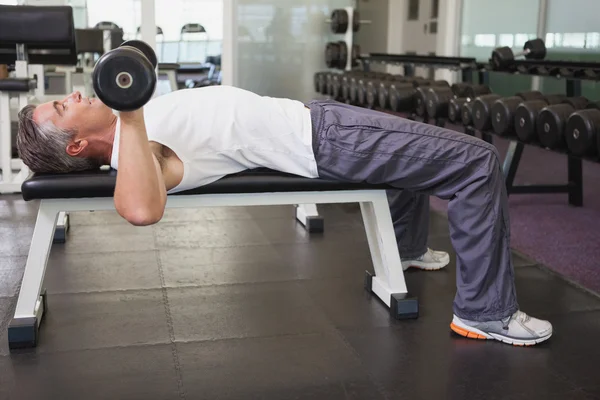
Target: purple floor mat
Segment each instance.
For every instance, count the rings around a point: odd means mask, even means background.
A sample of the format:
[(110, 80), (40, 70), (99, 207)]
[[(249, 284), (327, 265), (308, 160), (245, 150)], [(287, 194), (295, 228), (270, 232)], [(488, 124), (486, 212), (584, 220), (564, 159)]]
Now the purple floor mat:
[[(512, 248), (582, 286), (600, 294), (600, 163), (583, 161), (584, 192), (584, 207), (569, 206), (567, 194), (543, 194), (511, 195), (510, 200)], [(567, 156), (532, 146), (526, 146), (522, 156), (515, 180), (515, 184), (563, 184), (567, 182)], [(440, 212), (447, 212), (447, 202), (433, 197), (431, 203), (433, 209)], [(494, 136), (495, 144), (503, 157), (507, 150), (509, 141)]]

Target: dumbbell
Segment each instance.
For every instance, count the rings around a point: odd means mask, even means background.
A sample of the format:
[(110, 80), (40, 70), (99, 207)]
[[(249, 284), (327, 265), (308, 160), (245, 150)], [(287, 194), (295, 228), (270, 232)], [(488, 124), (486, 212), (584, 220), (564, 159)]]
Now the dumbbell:
[(464, 90), (464, 95), (458, 97), (465, 97), (472, 101), (479, 96), (490, 94), (492, 93), (490, 87), (486, 85), (481, 84), (479, 85), (468, 85)]
[(462, 122), (466, 125), (472, 124), (472, 103), (465, 107), (464, 107), (466, 103), (471, 103), (477, 97), (482, 95), (491, 94), (491, 89), (486, 85), (477, 85), (462, 83), (464, 84), (457, 84), (453, 85), (453, 90), (457, 97), (450, 100), (448, 104), (448, 119), (452, 122)]
[(457, 98), (450, 98), (448, 105), (448, 110), (447, 112), (449, 121), (454, 122), (460, 122), (462, 118), (461, 113), (462, 108), (464, 104), (470, 102), (470, 98), (461, 97)]
[(567, 98), (565, 95), (555, 94), (545, 96), (543, 99), (527, 101), (518, 105), (514, 113), (514, 129), (519, 140), (526, 142), (531, 142), (537, 139), (536, 121), (539, 113), (546, 106), (560, 103)]
[(403, 111), (407, 111), (413, 108), (414, 102), (414, 94), (415, 90), (413, 85), (409, 83), (403, 83), (393, 82), (389, 87), (389, 105), (391, 110), (396, 112)]
[(538, 91), (532, 91), (530, 92), (518, 93), (514, 96), (507, 97), (496, 100), (492, 105), (491, 110), (491, 121), (494, 132), (500, 135), (508, 135), (514, 132), (514, 113), (516, 109), (522, 102), (527, 101), (543, 100), (544, 98), (543, 94)]
[(539, 38), (524, 42), (523, 51), (514, 54), (511, 48), (506, 46), (497, 48), (492, 52), (491, 62), (493, 69), (500, 69), (505, 68), (511, 64), (516, 58), (522, 56), (526, 59), (536, 59), (540, 60), (545, 58), (546, 54), (546, 47), (544, 41)]
[(567, 120), (571, 114), (577, 110), (585, 109), (589, 104), (589, 99), (583, 97), (567, 98), (561, 103), (544, 107), (540, 112), (537, 119), (536, 127), (540, 143), (545, 147), (552, 149), (564, 148), (566, 144), (564, 133)]
[[(450, 102), (454, 99), (465, 98), (465, 95), (470, 89), (474, 94), (476, 90), (479, 91), (484, 92), (483, 87), (477, 89), (473, 89), (473, 85), (468, 83), (457, 83), (450, 86), (452, 87), (442, 86), (431, 87), (427, 88), (427, 113), (430, 118), (438, 118), (449, 117), (450, 109)], [(458, 115), (460, 115), (460, 108), (464, 102), (460, 102), (460, 104), (454, 102), (452, 106), (452, 117), (455, 121)]]
[(473, 101), (465, 101), (461, 108), (461, 121), (464, 126), (469, 126), (473, 124)]
[(425, 117), (428, 116), (427, 111), (427, 94), (430, 87), (442, 87), (450, 89), (449, 83), (446, 81), (424, 81), (419, 83), (419, 85), (415, 91), (414, 109), (416, 114), (421, 117)]
[(377, 94), (378, 94), (378, 104), (380, 108), (385, 109), (390, 107), (389, 95), (390, 91), (390, 85), (397, 83), (405, 83), (406, 81), (405, 77), (398, 75), (393, 75), (390, 79), (386, 80), (380, 82)]
[(567, 121), (565, 132), (565, 137), (569, 151), (576, 156), (592, 156), (600, 153), (600, 110), (598, 109), (599, 103), (595, 103), (594, 108), (590, 108), (576, 111), (570, 115)]
[(365, 74), (359, 71), (351, 71), (348, 73), (344, 74), (341, 78), (341, 98), (345, 101), (351, 100), (350, 99), (350, 92), (351, 88), (350, 81), (352, 77), (356, 77), (363, 76)]
[(331, 96), (334, 100), (338, 100), (341, 96), (341, 83), (342, 74), (335, 74), (332, 76), (331, 85)]
[(376, 79), (372, 79), (367, 82), (366, 97), (366, 102), (367, 108), (371, 109), (375, 108), (376, 105), (380, 105), (380, 93), (382, 93), (384, 97), (384, 106), (381, 108), (385, 108), (387, 103), (388, 90), (386, 85), (392, 82), (397, 82), (398, 77), (389, 75), (382, 78)]
[[(492, 94), (487, 94), (489, 95), (480, 96), (475, 99), (473, 103), (473, 124), (478, 131), (485, 131), (491, 129), (492, 125), (491, 114), (492, 116), (492, 106), (497, 100), (501, 99), (501, 96)], [(543, 98), (543, 94), (538, 91), (533, 91), (529, 92), (525, 92), (517, 93), (516, 97), (520, 98), (520, 101), (533, 100)]]
[(321, 91), (321, 78), (324, 74), (324, 72), (318, 72), (314, 74), (314, 88), (315, 92), (320, 93)]
[[(325, 21), (330, 23), (332, 33), (337, 34), (343, 34), (347, 33), (349, 22), (350, 24), (348, 12), (344, 9), (336, 9), (332, 12), (330, 20)], [(354, 10), (353, 14), (352, 27), (353, 32), (358, 32), (361, 24), (367, 24), (372, 22), (365, 20), (360, 20), (360, 15), (358, 11)]]
[(130, 40), (125, 42), (119, 47), (108, 52), (101, 56), (94, 68), (92, 75), (93, 88), (98, 98), (107, 106), (118, 111), (132, 111), (140, 108), (149, 101), (154, 93), (157, 80), (155, 70), (158, 63), (156, 55), (151, 47), (144, 42), (137, 40)]

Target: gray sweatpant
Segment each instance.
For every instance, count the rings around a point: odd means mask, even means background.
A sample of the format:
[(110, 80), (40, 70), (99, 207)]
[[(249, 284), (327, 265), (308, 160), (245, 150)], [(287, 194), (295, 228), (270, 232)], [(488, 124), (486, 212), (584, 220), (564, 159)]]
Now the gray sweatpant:
[(454, 313), (462, 318), (479, 321), (499, 320), (513, 314), (518, 309), (509, 239), (510, 235), (507, 196), (498, 153), (495, 147), (479, 139), (432, 125), (416, 122), (379, 112), (332, 101), (314, 101), (309, 104), (313, 126), (313, 145), (320, 178), (377, 184), (386, 183), (401, 190), (389, 190), (388, 195), (401, 257), (405, 259), (425, 253), (428, 224), (428, 195), (449, 200), (448, 215), (451, 240), (457, 255), (457, 291), (453, 305)]

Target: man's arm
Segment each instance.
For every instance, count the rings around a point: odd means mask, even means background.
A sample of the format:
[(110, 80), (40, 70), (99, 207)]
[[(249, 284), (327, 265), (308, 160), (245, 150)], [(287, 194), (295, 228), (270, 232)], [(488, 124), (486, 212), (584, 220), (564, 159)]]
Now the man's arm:
[(143, 116), (143, 108), (132, 112), (120, 112), (121, 125), (118, 160), (118, 169), (114, 199), (116, 210), (124, 218), (133, 225), (142, 226), (153, 224), (159, 221), (163, 215), (167, 197), (165, 184), (161, 168), (150, 148)]

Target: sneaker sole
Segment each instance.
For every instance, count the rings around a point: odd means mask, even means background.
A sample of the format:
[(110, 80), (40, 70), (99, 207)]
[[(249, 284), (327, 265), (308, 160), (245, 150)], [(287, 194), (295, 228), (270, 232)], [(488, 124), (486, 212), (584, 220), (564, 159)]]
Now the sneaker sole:
[(443, 259), (442, 261), (434, 263), (429, 263), (418, 261), (410, 261), (407, 266), (403, 266), (403, 270), (405, 271), (410, 268), (414, 268), (431, 271), (435, 270), (439, 270), (445, 267), (449, 264), (449, 256), (447, 259)]
[(552, 333), (535, 339), (526, 340), (513, 338), (494, 333), (487, 333), (473, 327), (467, 327), (459, 321), (455, 320), (450, 325), (451, 330), (457, 334), (467, 338), (485, 340), (495, 340), (516, 346), (532, 346), (548, 340), (552, 335)]

